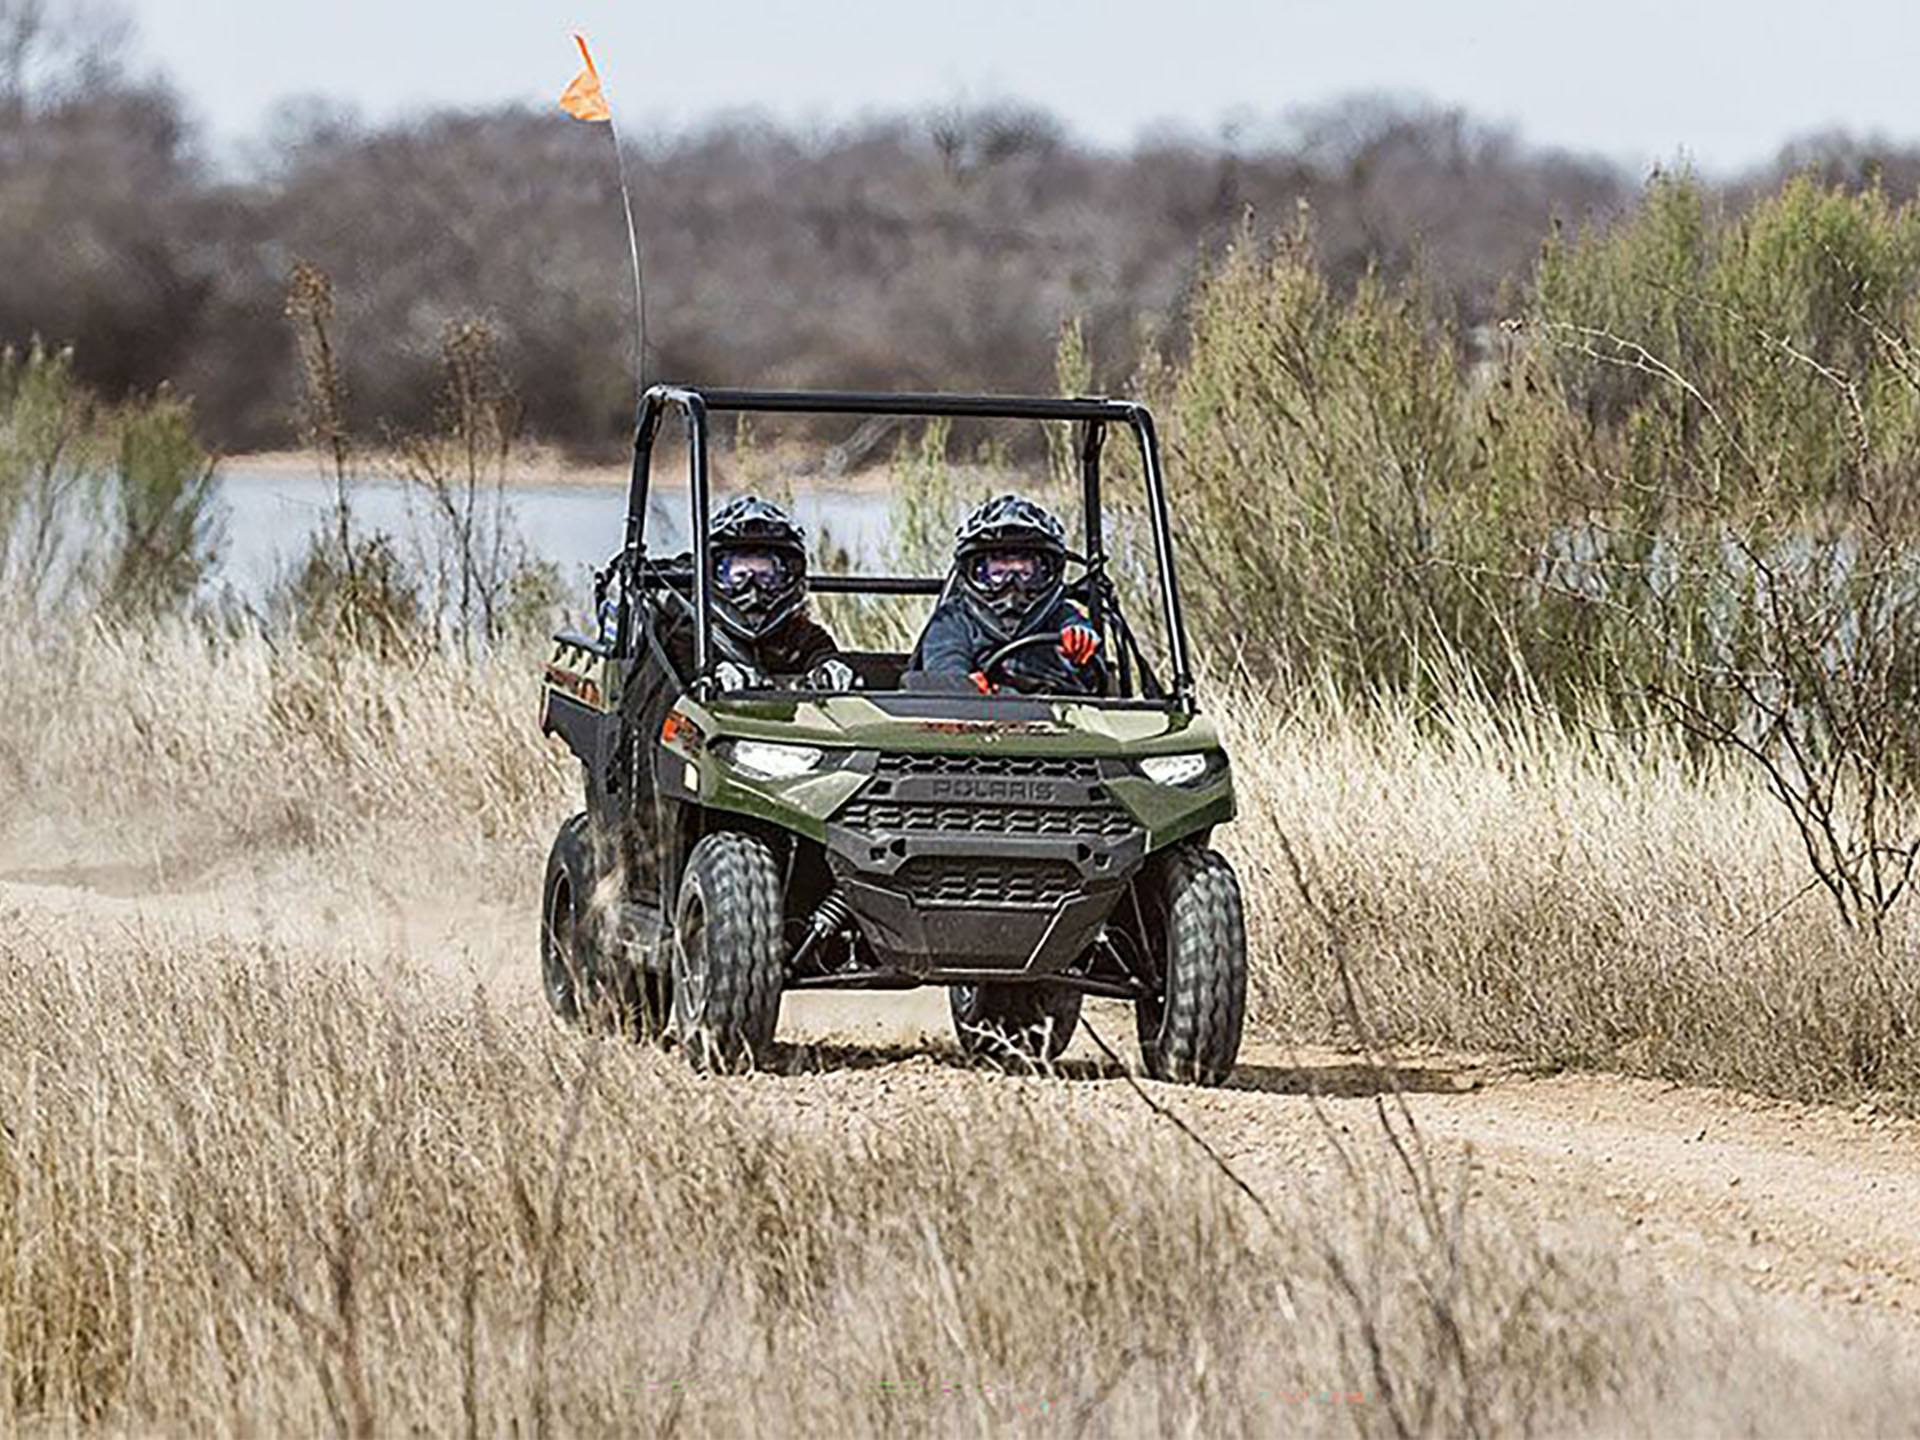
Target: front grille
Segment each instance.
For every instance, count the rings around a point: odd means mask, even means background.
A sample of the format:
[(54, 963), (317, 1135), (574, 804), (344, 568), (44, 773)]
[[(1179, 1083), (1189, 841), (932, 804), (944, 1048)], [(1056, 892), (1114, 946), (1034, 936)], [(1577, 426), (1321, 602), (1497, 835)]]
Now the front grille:
[(1078, 874), (1070, 864), (1046, 861), (1011, 861), (985, 862), (961, 859), (921, 858), (901, 868), (894, 882), (908, 893), (918, 906), (931, 907), (983, 907), (1051, 910), (1081, 888)]
[(917, 908), (1051, 911), (1085, 889), (1085, 867), (1120, 873), (1113, 860), (1141, 837), (1141, 825), (1106, 790), (1099, 760), (1073, 757), (890, 754), (878, 757), (871, 780), (834, 816), (835, 827), (850, 836), (844, 854), (854, 868), (888, 870), (873, 881), (905, 894)]
[(1075, 807), (1038, 807), (985, 804), (945, 804), (856, 799), (841, 812), (837, 822), (864, 832), (876, 834), (907, 834), (954, 833), (1078, 839), (1108, 839), (1124, 837), (1137, 827), (1132, 817), (1112, 801)]
[[(881, 756), (872, 783), (835, 817), (841, 825), (867, 834), (903, 836), (957, 834), (1095, 841), (1121, 839), (1138, 829), (1134, 817), (1105, 794), (1097, 761), (1086, 758), (983, 755), (892, 755)], [(957, 789), (982, 791), (976, 795), (941, 795)], [(1003, 781), (1017, 793), (1001, 791)], [(1036, 798), (1033, 789), (1050, 798)]]

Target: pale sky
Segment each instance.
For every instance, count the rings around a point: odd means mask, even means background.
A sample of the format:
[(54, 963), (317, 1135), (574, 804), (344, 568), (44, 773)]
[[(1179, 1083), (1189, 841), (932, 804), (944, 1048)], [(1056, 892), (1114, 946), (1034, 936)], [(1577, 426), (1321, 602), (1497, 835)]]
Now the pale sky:
[(568, 33), (586, 30), (629, 128), (683, 124), (715, 111), (754, 108), (803, 124), (963, 100), (1025, 99), (1050, 107), (1081, 137), (1117, 146), (1162, 123), (1211, 134), (1234, 115), (1269, 120), (1358, 91), (1418, 95), (1519, 127), (1526, 139), (1643, 165), (1684, 155), (1711, 172), (1766, 160), (1785, 139), (1830, 126), (1920, 142), (1920, 5), (1913, 0), (1626, 0), (1577, 6), (1545, 0), (955, 0), (734, 0), (694, 4), (599, 0), (132, 0), (143, 55), (172, 75), (222, 150), (257, 134), (276, 101), (315, 94), (348, 102), (374, 121), (428, 105), (553, 100), (578, 67)]

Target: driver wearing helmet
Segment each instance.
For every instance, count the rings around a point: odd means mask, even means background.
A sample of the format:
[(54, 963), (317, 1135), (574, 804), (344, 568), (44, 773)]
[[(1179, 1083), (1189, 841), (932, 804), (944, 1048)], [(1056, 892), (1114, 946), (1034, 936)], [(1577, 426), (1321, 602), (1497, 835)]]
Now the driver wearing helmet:
[(977, 508), (957, 530), (954, 572), (915, 652), (912, 670), (969, 684), (983, 694), (1008, 689), (1025, 693), (1101, 694), (1106, 690), (1106, 670), (1099, 656), (1100, 637), (1083, 609), (1065, 594), (1067, 552), (1064, 528), (1047, 510), (1023, 498), (1007, 494)]
[[(805, 532), (783, 509), (754, 495), (731, 500), (711, 517), (709, 535), (716, 677), (725, 691), (772, 683), (833, 690), (853, 689), (855, 676), (831, 634), (813, 620), (809, 612)], [(684, 628), (670, 641), (677, 662), (691, 669), (691, 634)]]

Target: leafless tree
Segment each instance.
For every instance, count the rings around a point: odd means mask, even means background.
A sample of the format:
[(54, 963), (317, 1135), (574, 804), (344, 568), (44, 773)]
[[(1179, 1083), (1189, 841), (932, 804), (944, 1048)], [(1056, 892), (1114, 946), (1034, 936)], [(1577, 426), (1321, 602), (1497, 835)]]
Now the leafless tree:
[[(1911, 485), (1920, 463), (1912, 436), (1873, 434), (1858, 379), (1765, 329), (1762, 319), (1729, 312), (1720, 317), (1753, 329), (1787, 366), (1805, 369), (1833, 391), (1848, 419), (1849, 447), (1834, 485), (1818, 508), (1798, 502), (1775, 469), (1780, 460), (1751, 443), (1734, 403), (1641, 342), (1590, 327), (1547, 326), (1546, 338), (1587, 358), (1633, 371), (1681, 395), (1726, 442), (1718, 500), (1692, 493), (1652, 512), (1670, 517), (1664, 529), (1631, 548), (1637, 556), (1660, 553), (1663, 579), (1569, 584), (1569, 599), (1612, 611), (1611, 642), (1633, 657), (1619, 667), (1667, 719), (1697, 741), (1744, 758), (1761, 776), (1796, 830), (1809, 866), (1809, 888), (1825, 891), (1844, 924), (1869, 935), (1877, 954), (1885, 945), (1888, 914), (1910, 894), (1920, 860), (1920, 496)], [(1900, 337), (1881, 327), (1878, 336), (1896, 373), (1920, 396), (1920, 368)]]
[(437, 425), (430, 431), (405, 438), (398, 450), (402, 478), (426, 501), (430, 541), (425, 559), (435, 581), (441, 608), (461, 644), (498, 639), (510, 584), (523, 561), (514, 544), (505, 488), (520, 427), (519, 404), (501, 362), (494, 332), (486, 323), (469, 319), (450, 324), (441, 344), (443, 383)]
[(43, 92), (58, 92), (82, 81), (93, 83), (116, 74), (128, 43), (132, 23), (120, 0), (0, 0), (0, 115), (19, 116)]

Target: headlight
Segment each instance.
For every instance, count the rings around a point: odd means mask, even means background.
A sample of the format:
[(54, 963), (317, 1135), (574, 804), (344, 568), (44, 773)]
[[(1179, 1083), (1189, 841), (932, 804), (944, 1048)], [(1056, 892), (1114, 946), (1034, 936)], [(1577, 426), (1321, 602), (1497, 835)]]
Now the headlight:
[(793, 778), (815, 769), (823, 760), (823, 752), (817, 748), (765, 742), (741, 741), (731, 746), (727, 757), (736, 768), (751, 775), (765, 779), (780, 780)]
[(1160, 785), (1176, 786), (1188, 784), (1204, 775), (1208, 767), (1208, 757), (1204, 752), (1191, 753), (1148, 758), (1139, 762), (1139, 769), (1146, 778)]

